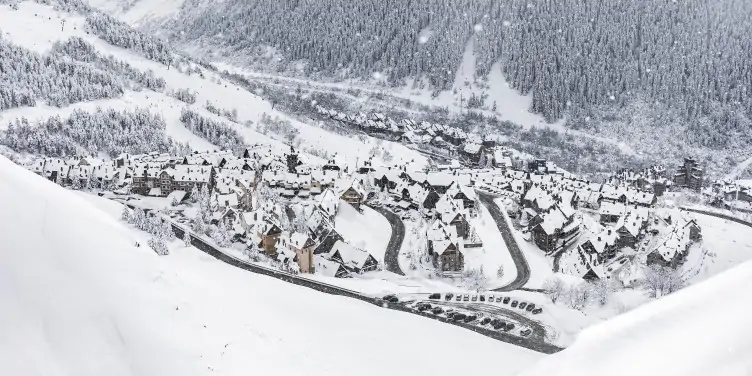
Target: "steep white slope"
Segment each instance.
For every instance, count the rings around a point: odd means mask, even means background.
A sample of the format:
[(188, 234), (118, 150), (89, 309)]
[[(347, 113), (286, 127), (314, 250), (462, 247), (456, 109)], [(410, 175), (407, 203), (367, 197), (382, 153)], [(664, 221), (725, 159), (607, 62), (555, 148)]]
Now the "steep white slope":
[(716, 376), (749, 375), (752, 370), (752, 323), (749, 319), (749, 312), (752, 307), (752, 295), (747, 291), (752, 283), (752, 263), (747, 262), (707, 280), (583, 331), (572, 346), (543, 360), (531, 369), (520, 374), (524, 376), (552, 375), (569, 376), (609, 375), (614, 376), (652, 375), (673, 376), (712, 375)]
[(196, 250), (173, 243), (171, 256), (159, 257), (144, 246), (137, 248), (132, 244), (144, 236), (114, 218), (119, 208), (96, 208), (80, 197), (0, 158), (0, 273), (0, 375), (244, 375), (258, 373), (281, 375), (352, 375), (419, 374), (450, 375), (466, 372), (479, 373), (488, 368), (490, 359), (514, 373), (540, 359), (541, 355), (483, 337), (466, 330), (408, 314), (383, 309), (359, 301), (321, 293), (230, 267)]

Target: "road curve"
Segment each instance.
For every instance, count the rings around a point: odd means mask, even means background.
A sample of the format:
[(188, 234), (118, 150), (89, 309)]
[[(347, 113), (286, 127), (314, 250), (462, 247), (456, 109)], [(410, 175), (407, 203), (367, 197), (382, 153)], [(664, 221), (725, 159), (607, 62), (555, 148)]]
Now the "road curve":
[(405, 234), (405, 228), (401, 219), (394, 213), (381, 207), (366, 205), (370, 208), (384, 216), (391, 225), (392, 231), (390, 239), (388, 243), (384, 258), (384, 262), (386, 270), (399, 275), (405, 275), (399, 264), (399, 255)]
[(480, 191), (476, 191), (480, 201), (489, 211), (515, 263), (517, 271), (517, 275), (515, 279), (505, 286), (500, 287), (492, 290), (502, 292), (520, 289), (528, 282), (530, 275), (530, 268), (524, 255), (520, 249), (515, 239), (511, 229), (505, 218), (505, 214), (493, 201), (496, 196), (486, 193)]

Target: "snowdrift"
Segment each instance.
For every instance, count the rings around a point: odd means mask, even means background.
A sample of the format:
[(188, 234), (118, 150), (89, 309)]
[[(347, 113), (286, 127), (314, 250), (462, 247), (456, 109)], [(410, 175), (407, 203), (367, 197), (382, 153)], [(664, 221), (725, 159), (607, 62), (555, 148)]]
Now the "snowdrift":
[(136, 248), (133, 243), (144, 236), (118, 220), (118, 204), (94, 206), (86, 200), (0, 157), (0, 307), (0, 375), (243, 375), (259, 373), (278, 375), (384, 375), (417, 374), (452, 375), (464, 372), (480, 373), (492, 363), (501, 364), (513, 374), (537, 361), (542, 355), (483, 337), (466, 330), (408, 314), (387, 310), (359, 301), (320, 293), (231, 267), (175, 241), (170, 256), (159, 257), (144, 246)]
[(554, 375), (560, 376), (619, 375), (704, 376), (749, 375), (752, 371), (752, 322), (749, 318), (749, 313), (752, 308), (752, 295), (747, 291), (752, 284), (752, 262), (747, 262), (714, 277), (583, 331), (572, 346), (543, 360), (521, 375), (525, 376)]

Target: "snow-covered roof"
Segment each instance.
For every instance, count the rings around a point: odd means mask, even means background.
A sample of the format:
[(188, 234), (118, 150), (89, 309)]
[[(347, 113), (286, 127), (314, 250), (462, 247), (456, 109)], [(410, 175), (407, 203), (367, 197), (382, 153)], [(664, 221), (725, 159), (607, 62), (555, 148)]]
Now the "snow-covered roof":
[(345, 271), (342, 265), (334, 261), (329, 260), (324, 257), (320, 255), (314, 255), (313, 258), (316, 273), (325, 276), (330, 277), (334, 277), (338, 274), (345, 273)]
[(337, 240), (328, 254), (329, 258), (337, 252), (338, 252), (342, 260), (345, 265), (353, 268), (362, 269), (371, 255), (366, 251), (339, 240)]
[(599, 209), (599, 213), (602, 215), (606, 215), (621, 216), (625, 214), (626, 208), (624, 204), (607, 201), (603, 201)]

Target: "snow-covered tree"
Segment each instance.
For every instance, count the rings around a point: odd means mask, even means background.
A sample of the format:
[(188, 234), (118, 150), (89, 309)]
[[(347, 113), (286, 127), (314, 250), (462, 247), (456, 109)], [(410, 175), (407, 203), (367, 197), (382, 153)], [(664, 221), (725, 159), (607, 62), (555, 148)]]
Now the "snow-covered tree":
[(150, 248), (154, 250), (157, 254), (162, 255), (169, 255), (169, 250), (167, 244), (164, 238), (162, 238), (159, 234), (155, 234), (149, 239), (147, 243)]
[(551, 277), (545, 280), (542, 287), (546, 294), (551, 300), (554, 304), (555, 303), (560, 300), (561, 297), (566, 295), (568, 289), (566, 285), (562, 279), (558, 277)]
[(497, 278), (503, 278), (504, 276), (504, 266), (502, 263), (497, 270)]
[(676, 270), (669, 268), (656, 265), (652, 265), (643, 269), (644, 278), (641, 282), (642, 286), (646, 289), (651, 297), (659, 298), (663, 296), (674, 292), (682, 288), (684, 284), (679, 274)]
[(125, 221), (127, 223), (131, 223), (131, 211), (128, 207), (124, 205), (123, 208), (123, 210), (121, 212), (121, 220)]
[(192, 238), (187, 228), (185, 231), (184, 229), (183, 240), (185, 247), (189, 247), (192, 245), (191, 240), (192, 242)]
[(568, 300), (567, 302), (570, 307), (574, 309), (581, 309), (585, 307), (588, 303), (592, 295), (592, 291), (589, 285), (583, 282), (574, 286), (568, 290), (567, 296)]
[(604, 306), (610, 299), (613, 295), (616, 289), (616, 284), (609, 280), (600, 279), (591, 283), (590, 286), (592, 292), (593, 298), (600, 306)]

